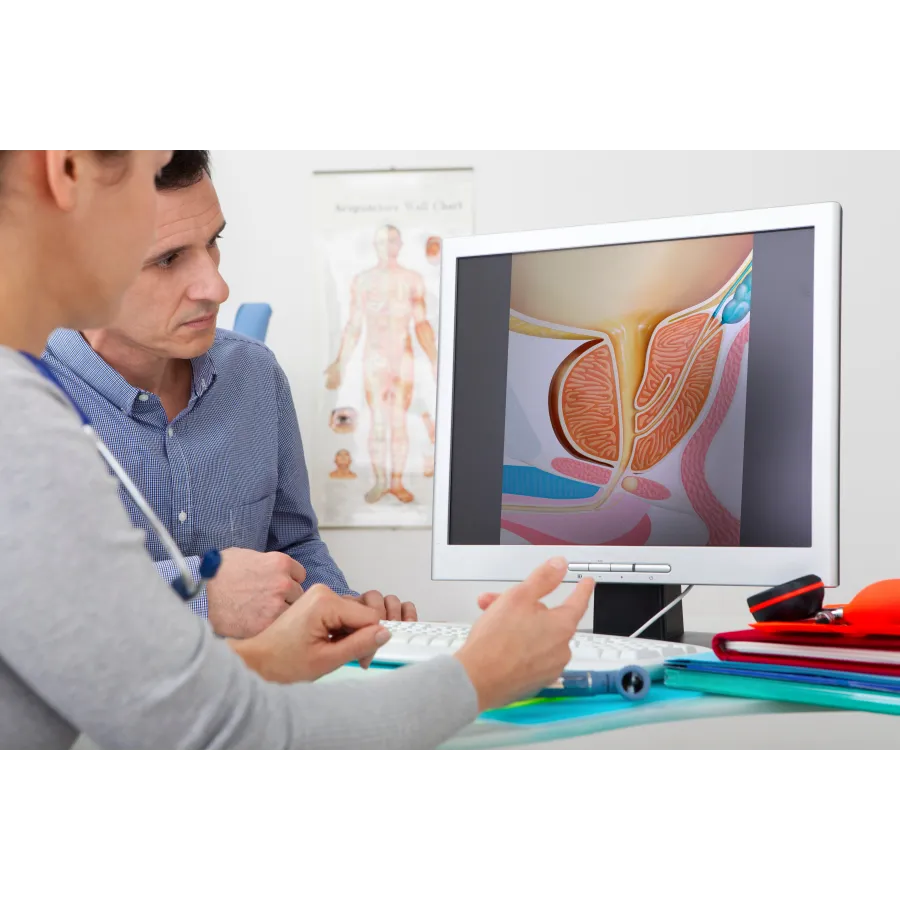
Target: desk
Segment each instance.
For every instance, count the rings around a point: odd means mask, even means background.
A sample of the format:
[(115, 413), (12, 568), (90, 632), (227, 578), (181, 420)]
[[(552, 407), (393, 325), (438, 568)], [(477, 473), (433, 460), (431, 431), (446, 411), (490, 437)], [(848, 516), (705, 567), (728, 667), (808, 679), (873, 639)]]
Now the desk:
[[(444, 749), (809, 749), (900, 749), (900, 717), (820, 708), (801, 704), (781, 703), (711, 695), (706, 695), (689, 706), (673, 705), (668, 721), (640, 722), (642, 716), (637, 704), (633, 721), (621, 720), (613, 727), (601, 717), (569, 721), (544, 728), (525, 729), (480, 719), (443, 745)], [(709, 647), (713, 634), (700, 632), (686, 632), (682, 642)], [(366, 677), (357, 668), (326, 677)]]
[(585, 749), (653, 749), (670, 750), (693, 749), (836, 749), (900, 749), (900, 717), (870, 713), (802, 707), (798, 704), (770, 704), (780, 708), (772, 711), (759, 710), (754, 714), (685, 720), (631, 727), (573, 738), (522, 745), (510, 749), (540, 750)]
[[(588, 749), (900, 749), (900, 716), (823, 709), (799, 704), (777, 703), (737, 698), (707, 696), (689, 719), (680, 717), (672, 720), (562, 736), (551, 740), (522, 741), (521, 734), (514, 739), (501, 725), (481, 720), (467, 727), (444, 746), (448, 749), (488, 748), (527, 750)], [(683, 636), (683, 642), (704, 646), (710, 646), (712, 634), (689, 632)], [(344, 669), (325, 678), (355, 677), (366, 676), (358, 669)], [(83, 736), (75, 745), (75, 749), (98, 749)], [(584, 732), (584, 719), (566, 725), (577, 732)]]

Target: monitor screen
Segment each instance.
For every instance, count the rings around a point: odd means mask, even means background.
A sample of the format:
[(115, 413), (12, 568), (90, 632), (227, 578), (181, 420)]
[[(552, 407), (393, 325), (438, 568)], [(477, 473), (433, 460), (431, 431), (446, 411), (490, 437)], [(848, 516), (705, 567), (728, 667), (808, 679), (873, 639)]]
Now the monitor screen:
[(741, 234), (461, 258), (456, 261), (455, 334), (450, 465), (448, 543), (452, 545), (515, 545), (810, 548), (812, 537), (813, 352), (814, 227)]

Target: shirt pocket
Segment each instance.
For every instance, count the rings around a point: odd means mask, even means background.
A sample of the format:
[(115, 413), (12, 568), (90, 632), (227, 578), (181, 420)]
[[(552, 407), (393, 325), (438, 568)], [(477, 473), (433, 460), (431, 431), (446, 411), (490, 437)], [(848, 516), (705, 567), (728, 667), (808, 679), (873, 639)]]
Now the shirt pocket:
[(276, 493), (272, 493), (254, 502), (231, 508), (228, 513), (227, 529), (228, 533), (225, 537), (230, 541), (229, 546), (266, 552), (269, 531)]

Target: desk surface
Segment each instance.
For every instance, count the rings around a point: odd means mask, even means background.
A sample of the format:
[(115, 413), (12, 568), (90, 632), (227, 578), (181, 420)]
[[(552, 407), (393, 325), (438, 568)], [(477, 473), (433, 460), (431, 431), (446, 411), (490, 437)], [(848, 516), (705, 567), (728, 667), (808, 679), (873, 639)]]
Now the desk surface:
[(713, 632), (685, 632), (681, 639), (681, 643), (707, 647), (712, 647)]
[(548, 749), (656, 749), (669, 750), (692, 749), (900, 749), (900, 720), (898, 716), (836, 710), (822, 711), (817, 708), (806, 711), (798, 705), (791, 705), (796, 711), (703, 718), (642, 725), (565, 739), (522, 745), (511, 748), (533, 750)]
[[(554, 749), (900, 749), (900, 716), (823, 709), (796, 704), (772, 703), (734, 698), (712, 698), (704, 716), (643, 724), (531, 743), (499, 741), (502, 749), (533, 750)], [(481, 746), (492, 744), (473, 734), (473, 729), (485, 723), (475, 723), (449, 742), (449, 746)], [(708, 633), (687, 632), (682, 641), (708, 647), (712, 636)], [(98, 749), (88, 740), (82, 737), (76, 744), (76, 749)], [(349, 671), (344, 676), (354, 677)]]

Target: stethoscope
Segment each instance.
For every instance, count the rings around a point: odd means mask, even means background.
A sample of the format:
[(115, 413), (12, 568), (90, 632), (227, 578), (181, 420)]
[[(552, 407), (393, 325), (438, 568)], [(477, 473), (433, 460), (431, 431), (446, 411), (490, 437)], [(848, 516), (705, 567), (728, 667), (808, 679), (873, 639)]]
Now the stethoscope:
[(197, 596), (207, 581), (215, 575), (221, 563), (221, 553), (217, 550), (210, 550), (202, 557), (199, 569), (200, 580), (195, 580), (182, 553), (149, 504), (118, 461), (93, 428), (88, 417), (51, 369), (43, 361), (24, 351), (20, 351), (44, 376), (58, 387), (81, 419), (81, 430), (86, 434), (128, 494), (150, 523), (152, 529), (163, 545), (179, 572), (171, 586), (182, 599), (189, 600)]

